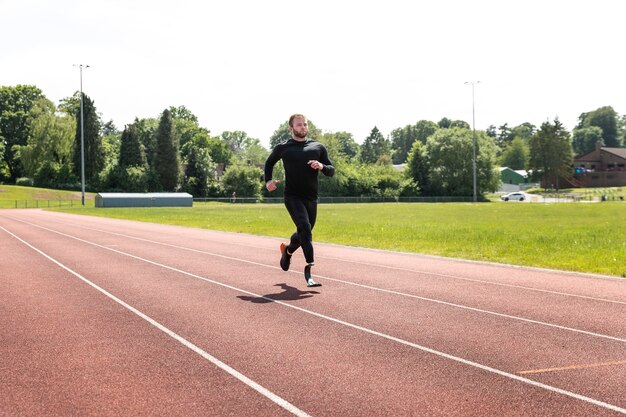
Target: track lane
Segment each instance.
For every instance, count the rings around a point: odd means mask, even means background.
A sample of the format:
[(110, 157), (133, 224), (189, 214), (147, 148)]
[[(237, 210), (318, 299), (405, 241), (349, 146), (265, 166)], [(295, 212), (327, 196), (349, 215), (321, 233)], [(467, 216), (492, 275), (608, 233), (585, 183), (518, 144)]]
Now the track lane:
[(103, 297), (67, 270), (61, 268), (25, 244), (17, 244), (0, 229), (1, 272), (0, 299), (0, 366), (2, 377), (0, 381), (0, 414), (13, 416), (40, 415), (104, 415), (113, 416), (141, 415), (200, 416), (211, 415), (254, 416), (293, 415), (196, 355), (189, 354), (189, 350), (122, 307)]
[[(626, 321), (626, 308), (618, 308), (622, 305), (626, 306), (626, 301), (622, 302), (594, 297), (571, 296), (571, 293), (535, 292), (526, 293), (525, 289), (499, 285), (492, 286), (483, 282), (467, 282), (459, 279), (445, 280), (432, 280), (432, 277), (405, 271), (390, 270), (368, 266), (366, 270), (356, 267), (338, 266), (336, 262), (333, 266), (334, 272), (328, 275), (317, 273), (317, 277), (357, 286), (367, 286), (371, 289), (425, 300), (489, 314), (510, 316), (524, 321), (541, 323), (552, 326), (575, 330), (622, 340), (626, 338), (626, 329), (622, 326), (613, 326), (614, 321)], [(142, 241), (155, 244), (166, 245), (175, 250), (186, 250), (205, 255), (221, 256), (242, 262), (256, 262), (273, 270), (279, 270), (275, 263), (267, 264), (268, 255), (275, 257), (275, 252), (263, 248), (252, 253), (242, 252), (238, 245), (219, 239), (217, 244), (211, 243), (211, 247), (206, 247), (205, 242), (185, 242), (184, 246), (161, 241), (161, 236), (139, 237), (113, 231), (106, 231), (106, 233), (131, 239), (128, 244), (131, 248), (134, 241)], [(615, 280), (599, 280), (607, 293), (617, 294), (621, 284)], [(516, 304), (510, 302), (511, 295), (521, 291), (524, 296), (524, 302)], [(362, 284), (362, 277), (373, 276), (379, 280), (372, 285)], [(296, 259), (295, 264), (296, 274), (290, 271), (290, 275), (300, 275)], [(389, 284), (389, 275), (393, 276), (393, 284)], [(323, 262), (320, 269), (330, 268)], [(577, 323), (584, 323), (583, 328), (578, 328)], [(607, 321), (606, 316), (610, 316), (615, 320)], [(90, 229), (102, 233), (96, 229)]]
[[(231, 271), (231, 273), (238, 276), (240, 275), (245, 277), (246, 276), (250, 277), (250, 274), (254, 274), (254, 272), (245, 271), (245, 267), (241, 270), (237, 269), (237, 267), (233, 265), (228, 264), (228, 261), (225, 265), (221, 265), (215, 264), (212, 259), (212, 265), (211, 269), (215, 271), (221, 270), (224, 269)], [(311, 297), (307, 298), (303, 298), (298, 301), (297, 300), (298, 305), (309, 302), (313, 302), (313, 305), (318, 306), (320, 298), (324, 296), (325, 294), (321, 291), (320, 290), (320, 295), (314, 295)], [(179, 252), (175, 252), (177, 253), (171, 253), (168, 255), (164, 253), (163, 254), (159, 254), (159, 259), (163, 256), (166, 256), (165, 257), (169, 256), (173, 259), (168, 259), (168, 262), (173, 262), (175, 258), (182, 258), (180, 263), (186, 263), (195, 258), (193, 257), (198, 255), (196, 254), (189, 259), (184, 258), (183, 257)], [(246, 279), (242, 280), (247, 284), (250, 284), (259, 285), (260, 282), (261, 288), (267, 288), (267, 284), (262, 280), (255, 280)], [(145, 253), (150, 254), (150, 253), (155, 254), (157, 252), (152, 245), (144, 250), (147, 252)], [(342, 296), (347, 297), (348, 297), (348, 302), (350, 303), (353, 301), (349, 298), (349, 294), (342, 294)], [(252, 302), (249, 304), (257, 304), (257, 308), (259, 303), (260, 304), (265, 304), (259, 301), (262, 301), (257, 299), (257, 303)], [(360, 293), (358, 297), (353, 297), (356, 298), (363, 298), (365, 297), (364, 293)], [(169, 311), (164, 315), (166, 315), (175, 313), (174, 309)], [(377, 310), (379, 310), (384, 313), (384, 309), (382, 306), (380, 309), (376, 310), (377, 314), (379, 311)], [(278, 275), (279, 277), (283, 277), (284, 275), (281, 270)], [(155, 297), (162, 297), (162, 294), (158, 295), (159, 294), (155, 293)], [(96, 272), (96, 271), (89, 268), (87, 269), (91, 272)], [(291, 288), (295, 288), (296, 291), (300, 291), (300, 293), (304, 292), (296, 289), (297, 285), (295, 287), (291, 287)], [(333, 300), (334, 305), (338, 304), (337, 303), (337, 300)], [(137, 245), (136, 241), (133, 246), (143, 246), (141, 245)], [(442, 395), (442, 393), (438, 391), (437, 395)], [(202, 286), (197, 286), (196, 289), (202, 288)], [(333, 292), (334, 291), (340, 287), (336, 287), (338, 288), (333, 288)], [(309, 362), (304, 362), (303, 366), (307, 364)], [(169, 248), (169, 251), (172, 252), (172, 248)], [(293, 293), (294, 293), (294, 290), (288, 290)], [(202, 300), (198, 302), (202, 305)], [(207, 258), (203, 261), (208, 262)], [(315, 344), (316, 342), (312, 341), (311, 343)], [(67, 246), (67, 242), (63, 244)], [(296, 358), (291, 359), (296, 361)], [(141, 287), (138, 284), (137, 287)], [(321, 287), (324, 289), (327, 287)], [(282, 292), (285, 293), (289, 291), (287, 291)], [(224, 297), (228, 297), (225, 295), (224, 293)], [(291, 302), (295, 304), (295, 301)], [(266, 307), (268, 307), (264, 305), (264, 309)], [(285, 331), (289, 332), (289, 329)], [(258, 294), (263, 294), (262, 292)], [(271, 304), (273, 303), (269, 303), (267, 304)], [(110, 263), (113, 264), (113, 262)], [(286, 340), (285, 343), (287, 343)], [(107, 242), (102, 242), (105, 243)], [(114, 275), (116, 274), (111, 274)], [(344, 313), (347, 314), (349, 313)], [(222, 330), (224, 329), (219, 329)]]

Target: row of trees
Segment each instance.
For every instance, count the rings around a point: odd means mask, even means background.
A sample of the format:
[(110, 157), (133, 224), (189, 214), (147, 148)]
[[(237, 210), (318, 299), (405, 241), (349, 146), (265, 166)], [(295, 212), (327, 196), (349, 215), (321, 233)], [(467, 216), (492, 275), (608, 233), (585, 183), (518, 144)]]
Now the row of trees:
[[(183, 106), (166, 108), (157, 118), (137, 119), (119, 131), (111, 121), (103, 123), (91, 98), (83, 95), (85, 175), (88, 190), (96, 191), (187, 191), (196, 197), (215, 196), (262, 196), (262, 165), (269, 152), (257, 140), (240, 131), (224, 132), (219, 136), (212, 136), (209, 130), (199, 126), (197, 117)], [(436, 123), (424, 120), (393, 130), (387, 138), (375, 127), (360, 145), (349, 132), (323, 132), (310, 120), (310, 137), (324, 143), (338, 171), (333, 178), (322, 177), (322, 195), (345, 196), (398, 196), (431, 195), (472, 196), (472, 161), (473, 133), (467, 122), (445, 118)], [(80, 181), (80, 121), (80, 92), (64, 99), (56, 106), (35, 86), (0, 87), (0, 182), (19, 183), (23, 177), (38, 187), (78, 189)], [(580, 115), (579, 123), (571, 135), (558, 120), (544, 122), (538, 129), (528, 122), (510, 129), (507, 125), (476, 132), (478, 189), (481, 194), (499, 188), (497, 165), (530, 170), (548, 179), (570, 175), (573, 155), (587, 153), (597, 145), (620, 147), (625, 143), (626, 117), (619, 117), (610, 106)], [(284, 121), (270, 138), (270, 148), (290, 137), (288, 123)], [(396, 169), (399, 164), (406, 164), (406, 170)], [(277, 166), (275, 175), (280, 176), (282, 167)]]

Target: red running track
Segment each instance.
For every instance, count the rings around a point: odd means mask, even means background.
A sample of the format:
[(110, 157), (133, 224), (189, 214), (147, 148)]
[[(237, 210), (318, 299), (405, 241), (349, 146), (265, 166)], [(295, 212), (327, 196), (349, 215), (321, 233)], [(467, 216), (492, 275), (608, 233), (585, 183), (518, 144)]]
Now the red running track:
[(0, 416), (50, 415), (279, 416), (610, 416), (626, 414), (626, 280), (605, 277), (480, 263), (316, 243), (314, 275), (323, 287), (307, 289), (301, 272), (304, 265), (301, 253), (294, 254), (292, 270), (284, 273), (278, 266), (278, 239), (178, 227), (30, 210), (0, 210)]

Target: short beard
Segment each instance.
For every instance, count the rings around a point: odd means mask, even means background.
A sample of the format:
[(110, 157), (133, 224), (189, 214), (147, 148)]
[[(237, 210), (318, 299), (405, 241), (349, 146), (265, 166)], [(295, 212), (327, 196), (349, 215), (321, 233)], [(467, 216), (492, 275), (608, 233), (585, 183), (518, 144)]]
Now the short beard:
[(293, 132), (294, 136), (295, 136), (302, 139), (306, 138), (308, 132), (299, 132), (294, 129)]

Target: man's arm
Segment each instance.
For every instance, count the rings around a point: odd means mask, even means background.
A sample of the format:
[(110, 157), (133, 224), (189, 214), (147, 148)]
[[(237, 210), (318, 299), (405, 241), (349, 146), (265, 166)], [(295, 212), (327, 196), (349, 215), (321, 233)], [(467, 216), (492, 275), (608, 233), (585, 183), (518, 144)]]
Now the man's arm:
[(335, 172), (335, 169), (330, 160), (327, 151), (325, 147), (322, 147), (322, 152), (320, 156), (320, 161), (322, 164), (321, 172), (325, 175), (329, 177), (333, 176)]
[(264, 176), (266, 189), (271, 192), (277, 189), (277, 184), (281, 181), (272, 179), (274, 165), (281, 159), (281, 155), (278, 149), (279, 146), (276, 146), (270, 154), (267, 159), (265, 163), (264, 170)]

